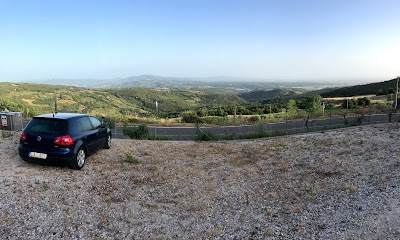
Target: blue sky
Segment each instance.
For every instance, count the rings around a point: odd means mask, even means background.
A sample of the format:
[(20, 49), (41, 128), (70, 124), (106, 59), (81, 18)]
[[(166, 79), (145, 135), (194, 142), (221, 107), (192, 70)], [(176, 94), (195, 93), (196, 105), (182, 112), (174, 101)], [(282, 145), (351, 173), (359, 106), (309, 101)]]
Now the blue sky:
[(49, 1), (0, 0), (0, 81), (20, 81), (34, 79), (69, 78), (94, 78), (105, 79), (147, 74), (175, 77), (229, 76), (289, 80), (388, 80), (400, 75), (400, 1), (396, 0), (297, 0), (230, 0), (197, 0), (89, 1)]

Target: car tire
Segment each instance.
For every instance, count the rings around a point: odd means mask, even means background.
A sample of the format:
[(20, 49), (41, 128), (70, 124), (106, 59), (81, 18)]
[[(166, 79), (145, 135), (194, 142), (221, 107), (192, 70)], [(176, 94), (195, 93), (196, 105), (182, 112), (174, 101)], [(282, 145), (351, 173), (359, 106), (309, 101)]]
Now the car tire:
[(72, 164), (71, 164), (73, 169), (80, 170), (84, 165), (86, 161), (86, 153), (84, 149), (84, 148), (81, 147), (77, 152), (73, 160)]
[(111, 148), (111, 134), (109, 134), (106, 140), (106, 144), (105, 144), (104, 148), (107, 149)]

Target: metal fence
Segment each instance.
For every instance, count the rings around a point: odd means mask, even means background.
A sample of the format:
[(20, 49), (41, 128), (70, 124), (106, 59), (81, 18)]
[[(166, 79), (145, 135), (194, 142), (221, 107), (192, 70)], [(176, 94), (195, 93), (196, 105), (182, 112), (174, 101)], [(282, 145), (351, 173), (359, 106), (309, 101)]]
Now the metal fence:
[[(150, 139), (192, 140), (195, 140), (203, 134), (207, 135), (218, 136), (222, 139), (231, 137), (232, 140), (256, 133), (262, 132), (266, 136), (286, 135), (291, 134), (297, 134), (309, 132), (326, 130), (351, 126), (372, 124), (394, 122), (400, 122), (400, 113), (385, 114), (350, 115), (345, 117), (333, 117), (330, 115), (324, 118), (314, 119), (289, 120), (278, 122), (267, 122), (251, 125), (247, 124), (231, 126), (225, 126), (211, 127), (198, 125), (194, 125), (191, 127), (171, 127), (149, 126)], [(130, 138), (123, 134), (123, 127), (115, 125), (115, 128), (112, 130), (114, 138)], [(24, 121), (23, 125), (27, 125), (28, 121)]]
[(202, 134), (207, 135), (218, 136), (224, 138), (231, 137), (235, 140), (235, 137), (240, 138), (247, 134), (247, 135), (261, 132), (268, 136), (295, 134), (339, 128), (352, 126), (374, 124), (381, 123), (396, 122), (400, 121), (400, 114), (396, 113), (397, 114), (380, 114), (358, 115), (342, 117), (315, 119), (303, 120), (289, 120), (281, 122), (274, 122), (261, 124), (234, 126), (212, 127), (201, 126), (189, 127), (159, 127), (151, 126), (149, 127), (151, 136), (155, 138), (165, 138), (177, 140), (195, 140)]

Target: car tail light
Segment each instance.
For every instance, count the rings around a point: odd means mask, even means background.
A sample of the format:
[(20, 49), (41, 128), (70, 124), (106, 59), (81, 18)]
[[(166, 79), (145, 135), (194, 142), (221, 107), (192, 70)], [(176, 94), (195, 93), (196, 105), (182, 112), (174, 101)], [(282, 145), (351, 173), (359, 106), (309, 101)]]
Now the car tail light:
[(21, 134), (20, 140), (23, 141), (27, 140), (26, 139), (26, 135), (23, 131)]
[(74, 143), (72, 139), (69, 135), (68, 135), (64, 136), (59, 136), (55, 138), (54, 143), (57, 145), (66, 146), (75, 144)]

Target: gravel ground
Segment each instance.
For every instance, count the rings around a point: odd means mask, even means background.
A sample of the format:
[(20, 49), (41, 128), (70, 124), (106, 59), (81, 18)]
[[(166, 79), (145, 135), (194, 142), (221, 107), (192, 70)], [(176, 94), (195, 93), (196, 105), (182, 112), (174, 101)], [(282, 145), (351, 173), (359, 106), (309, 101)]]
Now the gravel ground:
[[(26, 163), (18, 157), (17, 148), (18, 136), (7, 137), (2, 133), (0, 139), (0, 239), (263, 239), (400, 239), (400, 153), (398, 145), (400, 138), (399, 123), (357, 127), (326, 132), (257, 140), (221, 142), (150, 141), (114, 140), (110, 150), (102, 150), (90, 157), (81, 172), (58, 166), (44, 166)], [(128, 162), (128, 154), (139, 163)]]

